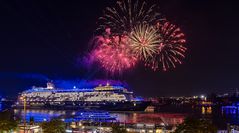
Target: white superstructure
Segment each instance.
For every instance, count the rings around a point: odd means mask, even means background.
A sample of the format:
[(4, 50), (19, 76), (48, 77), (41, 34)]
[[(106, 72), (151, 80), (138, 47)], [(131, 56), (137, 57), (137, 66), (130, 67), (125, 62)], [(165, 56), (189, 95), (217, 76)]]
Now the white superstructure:
[(55, 88), (54, 84), (50, 83), (47, 83), (47, 87), (34, 87), (21, 93), (19, 97), (20, 101), (24, 98), (29, 103), (35, 104), (39, 104), (43, 102), (47, 102), (57, 104), (61, 104), (61, 103), (66, 101), (71, 102), (69, 101), (76, 102), (119, 102), (130, 101), (133, 99), (132, 92), (126, 91), (128, 90), (121, 86), (112, 86), (108, 84), (104, 86), (100, 85), (97, 87), (89, 89), (81, 89), (74, 87), (71, 89), (63, 89)]

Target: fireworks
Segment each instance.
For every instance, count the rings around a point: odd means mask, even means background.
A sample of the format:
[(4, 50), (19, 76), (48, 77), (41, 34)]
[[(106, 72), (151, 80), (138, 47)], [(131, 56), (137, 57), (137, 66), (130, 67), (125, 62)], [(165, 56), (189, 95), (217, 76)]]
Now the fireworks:
[(103, 16), (99, 18), (99, 26), (97, 30), (101, 29), (103, 32), (106, 28), (110, 28), (114, 34), (127, 34), (137, 25), (143, 23), (150, 23), (155, 24), (160, 18), (160, 14), (157, 12), (156, 5), (148, 5), (145, 1), (139, 0), (118, 0), (116, 6), (114, 7), (107, 7), (105, 11)]
[(98, 27), (95, 31), (100, 31), (94, 39), (95, 44), (90, 55), (94, 58), (89, 58), (100, 64), (101, 67), (108, 72), (113, 73), (121, 73), (126, 70), (128, 70), (136, 66), (137, 62), (143, 62), (145, 66), (149, 67), (154, 70), (161, 70), (165, 71), (171, 68), (175, 68), (177, 64), (181, 64), (182, 60), (185, 56), (186, 49), (185, 44), (186, 40), (184, 35), (179, 28), (161, 18), (159, 13), (157, 12), (156, 5), (150, 5), (145, 2), (147, 1), (139, 0), (118, 0), (115, 7), (107, 7), (105, 11), (103, 16), (99, 18)]
[(149, 26), (148, 24), (141, 24), (143, 25), (136, 26), (133, 30), (129, 37), (130, 39), (130, 45), (134, 54), (141, 59), (146, 61), (149, 58), (153, 58), (153, 55), (157, 53), (160, 42), (160, 35), (159, 37), (157, 31), (153, 26)]
[(184, 34), (181, 31), (179, 27), (178, 29), (175, 25), (168, 23), (170, 22), (166, 22), (163, 24), (158, 23), (157, 26), (159, 33), (161, 36), (161, 42), (158, 48), (158, 53), (153, 59), (152, 57), (152, 61), (147, 64), (151, 67), (151, 68), (155, 70), (159, 69), (163, 69), (165, 71), (170, 68), (172, 67), (175, 68), (176, 66), (176, 64), (180, 64), (182, 63), (181, 60), (186, 57), (184, 55), (186, 51), (187, 50), (185, 46), (184, 47), (186, 41), (185, 38)]
[(121, 73), (121, 72), (129, 69), (135, 66), (136, 62), (137, 62), (137, 58), (132, 55), (129, 48), (127, 46), (127, 37), (122, 37), (122, 39), (120, 42), (118, 37), (108, 38), (101, 37), (101, 44), (99, 44), (98, 48), (97, 48), (93, 51), (93, 55), (96, 59), (97, 63), (98, 61), (102, 67), (107, 71), (113, 73)]

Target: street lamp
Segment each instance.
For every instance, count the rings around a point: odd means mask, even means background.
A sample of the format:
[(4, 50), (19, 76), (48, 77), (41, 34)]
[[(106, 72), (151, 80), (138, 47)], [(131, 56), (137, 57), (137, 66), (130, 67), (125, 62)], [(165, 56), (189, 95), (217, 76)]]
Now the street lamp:
[(20, 98), (22, 99), (20, 100), (23, 100), (24, 112), (24, 133), (25, 133), (26, 123), (26, 96), (24, 96)]

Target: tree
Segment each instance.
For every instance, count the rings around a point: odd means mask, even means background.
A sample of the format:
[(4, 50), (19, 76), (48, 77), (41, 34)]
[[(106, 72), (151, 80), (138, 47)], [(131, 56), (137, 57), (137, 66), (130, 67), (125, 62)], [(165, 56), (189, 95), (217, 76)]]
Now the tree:
[(43, 130), (43, 133), (65, 133), (65, 123), (63, 121), (56, 119), (54, 119), (48, 122), (45, 122), (41, 123), (41, 126)]
[(182, 124), (178, 125), (175, 131), (175, 133), (215, 133), (217, 132), (217, 128), (210, 122), (204, 119), (187, 118), (186, 118), (184, 122)]
[(113, 125), (112, 128), (112, 133), (127, 133), (126, 129), (118, 125)]
[(17, 128), (17, 124), (19, 124), (15, 121), (7, 120), (0, 120), (0, 133), (5, 132), (9, 132), (16, 129)]
[(18, 124), (16, 120), (13, 119), (13, 116), (11, 111), (7, 110), (6, 110), (2, 112), (0, 112), (0, 133), (5, 132), (9, 132), (16, 129)]

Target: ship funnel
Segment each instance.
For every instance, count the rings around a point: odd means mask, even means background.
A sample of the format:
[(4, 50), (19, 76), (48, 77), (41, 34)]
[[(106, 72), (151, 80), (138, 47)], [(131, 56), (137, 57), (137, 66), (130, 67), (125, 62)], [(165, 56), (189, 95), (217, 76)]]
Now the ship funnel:
[(49, 82), (47, 84), (47, 89), (54, 89), (55, 87), (55, 85), (53, 83)]

